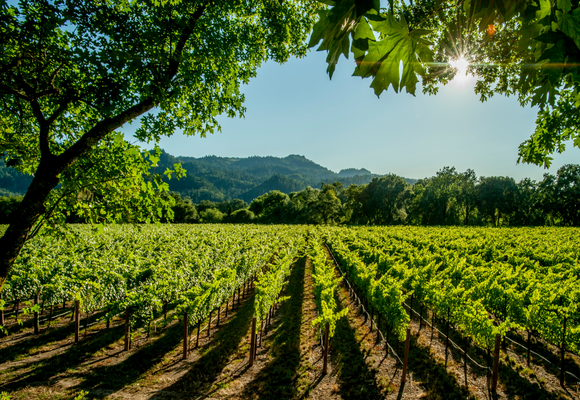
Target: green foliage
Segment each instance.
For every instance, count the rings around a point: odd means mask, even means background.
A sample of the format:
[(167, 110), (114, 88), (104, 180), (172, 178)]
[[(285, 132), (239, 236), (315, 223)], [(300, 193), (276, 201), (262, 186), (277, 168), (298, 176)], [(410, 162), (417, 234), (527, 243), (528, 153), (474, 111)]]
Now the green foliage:
[(576, 165), (566, 164), (557, 171), (557, 177), (553, 195), (556, 200), (556, 212), (563, 221), (563, 225), (576, 226), (580, 226), (580, 165)]
[[(580, 278), (577, 260), (579, 230), (569, 228), (520, 228), (514, 229), (458, 228), (362, 227), (348, 229), (340, 228), (325, 228), (325, 234), (335, 253), (349, 271), (349, 278), (356, 283), (375, 306), (383, 300), (381, 311), (385, 314), (390, 313), (390, 324), (403, 335), (406, 318), (401, 303), (405, 297), (412, 295), (415, 301), (430, 307), (439, 317), (449, 321), (485, 350), (493, 348), (496, 333), (503, 336), (511, 329), (535, 331), (553, 344), (560, 345), (565, 334), (566, 348), (580, 349), (578, 306), (580, 297)], [(385, 287), (371, 300), (369, 297), (383, 281)]]
[(288, 194), (293, 191), (297, 191), (303, 188), (306, 185), (300, 180), (277, 174), (275, 174), (267, 180), (241, 195), (242, 198), (248, 201), (251, 201), (262, 195), (263, 195), (275, 190)]
[[(42, 301), (49, 306), (76, 299), (80, 300), (82, 314), (104, 309), (108, 318), (129, 311), (132, 324), (138, 327), (154, 322), (164, 305), (175, 306), (179, 314), (187, 310), (191, 324), (204, 319), (228, 298), (271, 259), (275, 251), (282, 247), (291, 252), (295, 252), (302, 234), (302, 228), (217, 225), (111, 226), (98, 233), (83, 225), (71, 227), (72, 236), (62, 237), (39, 235), (27, 243), (10, 274), (3, 292), (5, 301), (30, 298), (39, 292)], [(27, 305), (26, 313), (37, 311), (39, 306)]]
[(225, 222), (227, 222), (237, 224), (241, 224), (250, 223), (254, 222), (255, 216), (253, 212), (248, 209), (240, 209), (235, 211), (230, 215), (226, 217)]
[(32, 180), (30, 176), (23, 173), (19, 171), (14, 167), (8, 167), (4, 161), (4, 159), (0, 159), (0, 187), (11, 194), (4, 194), (4, 196), (14, 196), (21, 195), (25, 193)]
[[(171, 191), (179, 192), (183, 196), (190, 197), (195, 204), (203, 201), (222, 202), (228, 199), (241, 199), (249, 203), (256, 198), (273, 190), (278, 190), (287, 194), (302, 190), (308, 186), (315, 187), (320, 187), (321, 183), (339, 181), (346, 185), (353, 183), (358, 184), (368, 183), (375, 176), (368, 171), (363, 171), (357, 176), (342, 176), (309, 160), (302, 156), (292, 155), (282, 158), (274, 157), (260, 157), (236, 158), (209, 156), (199, 158), (189, 157), (174, 157), (163, 151), (157, 166), (153, 168), (151, 172), (162, 171), (166, 168), (173, 168), (174, 164), (180, 163), (187, 172), (186, 176), (178, 180), (167, 180)], [(227, 208), (219, 210), (227, 212)]]
[(22, 200), (22, 196), (16, 196), (12, 197), (0, 197), (0, 224), (10, 224), (11, 220), (10, 216), (14, 210), (18, 207)]
[(175, 199), (175, 204), (172, 208), (173, 214), (173, 223), (193, 223), (198, 222), (199, 216), (196, 208), (192, 201), (188, 198), (182, 199), (178, 193), (173, 192), (169, 194)]
[(255, 199), (252, 202), (249, 209), (263, 222), (272, 223), (278, 223), (283, 222), (283, 215), (284, 209), (290, 201), (288, 195), (276, 190), (274, 190)]
[[(496, 177), (478, 178), (473, 170), (459, 172), (453, 167), (443, 167), (435, 176), (418, 180), (411, 188), (400, 181), (408, 179), (391, 176), (376, 179), (372, 185), (350, 185), (345, 189), (340, 181), (330, 184), (322, 183), (320, 189), (307, 188), (288, 194), (288, 200), (280, 193), (264, 195), (251, 206), (256, 211), (261, 210), (262, 215), (256, 216), (247, 203), (240, 199), (217, 201), (202, 200), (196, 205), (190, 199), (175, 192), (163, 196), (166, 203), (175, 202), (171, 209), (174, 223), (194, 223), (200, 221), (199, 213), (210, 209), (208, 221), (220, 221), (218, 211), (223, 214), (221, 222), (234, 223), (267, 223), (278, 222), (296, 224), (394, 224), (403, 223), (411, 225), (488, 225), (516, 226), (547, 225), (580, 226), (577, 188), (580, 181), (577, 165), (568, 164), (559, 169), (556, 175), (546, 174), (540, 183), (526, 178), (518, 183), (507, 177)], [(8, 223), (8, 215), (20, 203), (20, 197), (0, 198), (0, 222)], [(121, 221), (137, 221), (135, 207), (131, 207), (120, 214)], [(72, 204), (73, 211), (63, 217), (68, 222), (84, 222), (85, 218), (82, 213), (76, 213)], [(270, 209), (264, 214), (262, 209), (267, 198)], [(83, 196), (78, 196), (77, 200), (71, 199), (73, 204), (82, 203)], [(391, 222), (384, 222), (382, 212), (391, 217)], [(166, 212), (160, 221), (170, 221), (169, 216)], [(98, 218), (103, 211), (95, 209)], [(167, 157), (167, 153), (161, 153), (161, 157)], [(277, 195), (280, 201), (274, 201)]]
[[(278, 191), (273, 191), (255, 199), (246, 211), (247, 204), (241, 200), (235, 200), (219, 202), (201, 201), (197, 207), (201, 211), (211, 208), (218, 209), (225, 215), (223, 222), (262, 223), (323, 224), (331, 225), (340, 224), (472, 225), (515, 226), (538, 225), (552, 225), (579, 226), (578, 214), (579, 210), (577, 190), (580, 180), (577, 165), (566, 165), (558, 170), (557, 176), (546, 174), (543, 180), (537, 183), (529, 179), (525, 179), (518, 183), (507, 177), (486, 177), (478, 178), (473, 170), (459, 172), (453, 167), (445, 167), (434, 176), (418, 180), (412, 187), (407, 184), (405, 179), (394, 175), (376, 178), (366, 185), (351, 185), (346, 188), (339, 182), (332, 184), (323, 183), (320, 189), (307, 188), (298, 192), (292, 192), (288, 196)], [(234, 209), (243, 210), (237, 213)]]
[[(39, 225), (49, 220), (51, 224), (63, 223), (72, 216), (76, 216), (87, 222), (98, 224), (117, 222), (151, 222), (173, 217), (173, 211), (171, 207), (175, 205), (175, 198), (163, 195), (170, 189), (159, 175), (150, 174), (148, 168), (158, 160), (159, 151), (148, 153), (140, 153), (138, 148), (126, 142), (121, 134), (111, 134), (108, 139), (104, 140), (94, 151), (81, 159), (60, 176), (61, 184), (51, 192), (46, 200), (47, 213), (43, 215)], [(164, 175), (182, 177), (183, 171), (177, 164), (174, 170), (167, 170)], [(91, 167), (99, 164), (98, 168)]]
[(83, 400), (87, 399), (89, 392), (81, 390), (78, 394), (78, 395), (75, 396), (73, 400)]
[(249, 82), (261, 65), (268, 60), (283, 63), (293, 56), (305, 56), (307, 48), (305, 41), (314, 21), (314, 3), (307, 1), (277, 2), (266, 1), (248, 2), (131, 1), (119, 3), (88, 0), (58, 1), (33, 0), (0, 4), (0, 150), (7, 165), (34, 177), (16, 216), (17, 220), (0, 240), (0, 290), (24, 243), (44, 226), (55, 227), (75, 217), (99, 225), (114, 222), (150, 222), (173, 218), (174, 197), (166, 196), (171, 178), (186, 173), (179, 164), (158, 173), (149, 172), (160, 161), (158, 151), (144, 152), (115, 130), (140, 118), (134, 137), (142, 142), (155, 143), (179, 130), (188, 135), (204, 136), (219, 129), (218, 116), (241, 117), (245, 111), (240, 86)]
[(371, 86), (377, 96), (390, 87), (396, 92), (405, 88), (408, 93), (414, 94), (418, 83), (422, 83), (424, 93), (436, 94), (439, 84), (447, 84), (457, 72), (449, 65), (450, 60), (465, 58), (470, 64), (470, 69), (478, 79), (475, 89), (483, 102), (494, 94), (517, 95), (522, 105), (539, 106), (535, 132), (519, 148), (519, 161), (548, 167), (552, 160), (551, 154), (564, 151), (568, 140), (576, 147), (580, 147), (578, 108), (580, 104), (580, 74), (577, 66), (580, 61), (580, 5), (568, 0), (527, 2), (514, 0), (504, 1), (457, 1), (453, 0), (389, 1), (387, 9), (379, 9), (380, 2), (365, 0), (335, 0), (319, 11), (320, 18), (314, 27), (309, 44), (310, 48), (320, 43), (318, 50), (327, 51), (328, 74), (331, 78), (341, 54), (348, 58), (351, 52), (356, 62), (353, 75), (372, 79)]
[(351, 252), (345, 244), (335, 235), (331, 235), (330, 232), (326, 232), (324, 238), (330, 244), (334, 253), (338, 259), (343, 270), (347, 276), (350, 282), (354, 283), (362, 292), (368, 301), (386, 318), (386, 322), (390, 329), (402, 340), (405, 338), (407, 328), (410, 322), (409, 316), (403, 307), (402, 304), (407, 296), (403, 294), (403, 285), (395, 280), (387, 277), (382, 277), (377, 280), (377, 263), (368, 264), (364, 262), (357, 256), (355, 252)]
[[(425, 74), (424, 65), (432, 60), (432, 51), (428, 45), (432, 44), (422, 37), (429, 34), (430, 30), (420, 29), (410, 30), (403, 15), (399, 20), (392, 14), (381, 15), (373, 11), (369, 12), (369, 20), (361, 19), (357, 26), (353, 39), (353, 43), (367, 42), (361, 50), (353, 46), (353, 52), (356, 58), (357, 66), (353, 74), (362, 78), (373, 77), (371, 85), (377, 97), (391, 86), (396, 93), (404, 87), (407, 92), (414, 95), (418, 81), (417, 75)], [(373, 32), (378, 32), (379, 40), (375, 39)], [(400, 69), (401, 63), (403, 67), (401, 74)]]
[(364, 188), (360, 194), (361, 212), (360, 218), (365, 219), (371, 224), (390, 224), (403, 223), (406, 218), (406, 207), (411, 198), (411, 187), (406, 183), (404, 179), (393, 174), (389, 174), (381, 178), (375, 178), (367, 185)]
[(290, 273), (290, 269), (293, 264), (298, 251), (301, 250), (304, 244), (304, 237), (288, 237), (286, 243), (280, 243), (281, 246), (268, 265), (258, 273), (255, 288), (254, 313), (259, 327), (266, 318), (271, 308), (276, 302), (286, 300), (283, 298), (278, 298), (287, 278)]
[(202, 222), (207, 223), (218, 223), (222, 221), (224, 217), (224, 214), (217, 209), (215, 208), (209, 208), (199, 213)]
[(487, 215), (494, 226), (499, 226), (501, 215), (505, 216), (514, 212), (516, 204), (518, 188), (513, 178), (503, 177), (490, 177), (488, 178), (481, 178), (481, 183), (477, 186), (478, 198), (478, 208), (482, 214)]
[(309, 236), (308, 257), (310, 258), (313, 269), (312, 277), (314, 285), (314, 294), (319, 316), (312, 322), (312, 326), (317, 326), (321, 329), (325, 329), (327, 323), (329, 326), (329, 338), (333, 338), (337, 321), (348, 313), (348, 307), (337, 313), (336, 292), (338, 286), (342, 278), (335, 278), (335, 268), (332, 262), (328, 260), (315, 231), (310, 231)]

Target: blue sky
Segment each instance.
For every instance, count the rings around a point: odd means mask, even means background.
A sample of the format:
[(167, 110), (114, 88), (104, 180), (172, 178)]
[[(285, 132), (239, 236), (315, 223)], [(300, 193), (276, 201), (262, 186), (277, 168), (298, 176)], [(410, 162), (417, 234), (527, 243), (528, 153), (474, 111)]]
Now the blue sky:
[[(380, 174), (392, 173), (411, 178), (431, 177), (444, 166), (455, 166), (460, 172), (470, 168), (479, 176), (512, 176), (518, 181), (526, 176), (539, 181), (546, 170), (533, 165), (516, 164), (518, 145), (529, 137), (535, 126), (536, 109), (521, 107), (515, 98), (496, 96), (483, 104), (473, 92), (474, 79), (455, 80), (441, 89), (437, 96), (425, 96), (418, 91), (416, 98), (406, 93), (383, 92), (379, 100), (369, 86), (372, 81), (351, 76), (354, 66), (351, 60), (341, 59), (331, 81), (326, 73), (325, 52), (311, 51), (305, 59), (293, 59), (282, 65), (270, 62), (261, 67), (256, 78), (243, 88), (246, 98), (247, 115), (241, 119), (219, 118), (223, 130), (205, 138), (184, 136), (178, 133), (169, 138), (163, 138), (160, 144), (169, 154), (198, 157), (213, 155), (230, 157), (302, 155), (336, 172), (348, 167), (365, 168)], [(550, 172), (555, 174), (558, 168), (567, 163), (580, 163), (580, 149), (570, 147), (563, 155), (556, 155)]]

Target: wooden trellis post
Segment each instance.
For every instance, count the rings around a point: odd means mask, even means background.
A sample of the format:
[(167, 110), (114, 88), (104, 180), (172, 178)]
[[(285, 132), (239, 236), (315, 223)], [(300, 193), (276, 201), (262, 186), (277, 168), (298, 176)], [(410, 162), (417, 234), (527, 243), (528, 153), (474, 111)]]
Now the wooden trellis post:
[(410, 342), (410, 328), (406, 328), (406, 336), (404, 354), (404, 359), (402, 375), (401, 381), (401, 385), (404, 385), (406, 381), (407, 370), (408, 366), (408, 361)]
[(210, 335), (211, 321), (212, 311), (210, 311), (208, 322), (207, 333), (207, 337), (211, 336)]
[(252, 324), (250, 342), (250, 343), (249, 366), (253, 366), (254, 361), (254, 357), (256, 341), (255, 339), (256, 337), (256, 317), (252, 317)]
[[(0, 325), (4, 326), (5, 322), (4, 315), (4, 309), (3, 307), (1, 311), (0, 309)], [(0, 293), (0, 300), (3, 300), (3, 293)]]
[(196, 340), (196, 347), (195, 345), (196, 349), (199, 345), (199, 338), (200, 334), (201, 324), (202, 322), (200, 321), (202, 320), (198, 321), (197, 333)]
[(329, 323), (327, 322), (325, 326), (324, 341), (324, 346), (323, 363), (323, 367), (322, 374), (326, 375), (327, 371), (327, 363), (329, 347)]
[(188, 315), (187, 311), (185, 311), (183, 317), (183, 359), (187, 359), (188, 347)]
[(126, 310), (125, 317), (125, 334), (124, 347), (124, 351), (128, 351), (130, 347), (130, 315), (129, 310)]
[(567, 320), (564, 316), (563, 325), (562, 339), (561, 352), (561, 357), (560, 378), (560, 384), (563, 388), (564, 387), (565, 381), (565, 363), (566, 341), (566, 324)]
[(494, 394), (497, 390), (498, 375), (499, 365), (499, 360), (500, 350), (501, 338), (499, 334), (497, 334), (495, 338), (494, 356), (493, 361), (493, 368), (492, 375), (491, 390)]
[(79, 340), (80, 317), (80, 300), (75, 300), (74, 307), (74, 311), (75, 331), (75, 342), (78, 342)]
[(448, 307), (447, 319), (446, 324), (446, 333), (445, 352), (445, 367), (447, 367), (448, 359), (449, 336), (449, 330), (450, 320), (449, 322), (450, 316), (450, 308)]

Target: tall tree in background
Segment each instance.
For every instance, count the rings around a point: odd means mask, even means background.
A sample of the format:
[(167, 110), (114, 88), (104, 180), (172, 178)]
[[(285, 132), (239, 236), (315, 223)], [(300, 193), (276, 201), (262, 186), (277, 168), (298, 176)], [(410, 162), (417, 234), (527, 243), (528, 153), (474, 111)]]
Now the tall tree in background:
[(538, 185), (537, 195), (540, 204), (540, 208), (548, 225), (555, 225), (557, 217), (557, 201), (555, 188), (556, 182), (556, 176), (547, 173), (543, 175), (543, 180)]
[(316, 212), (320, 221), (325, 224), (333, 224), (340, 221), (342, 214), (342, 203), (338, 196), (338, 192), (342, 186), (338, 181), (335, 185), (323, 183), (320, 191), (318, 197), (315, 207)]
[(475, 173), (472, 169), (467, 169), (466, 171), (458, 175), (458, 181), (457, 204), (462, 208), (463, 216), (463, 225), (469, 225), (471, 219), (474, 215), (477, 207), (477, 191), (476, 187), (477, 183), (477, 177)]
[(362, 194), (366, 185), (361, 185), (351, 184), (341, 192), (341, 200), (345, 209), (345, 220), (352, 224), (366, 223), (369, 219), (364, 215)]
[(313, 23), (313, 4), (308, 1), (176, 0), (104, 2), (93, 0), (23, 0), (16, 5), (0, 0), (0, 149), (7, 163), (35, 176), (14, 218), (19, 222), (11, 224), (0, 240), (0, 289), (22, 247), (43, 216), (58, 215), (59, 203), (79, 204), (88, 216), (106, 215), (110, 221), (120, 217), (126, 207), (136, 208), (144, 221), (159, 218), (171, 204), (162, 202), (170, 197), (157, 195), (166, 188), (159, 179), (146, 181), (143, 177), (155, 159), (144, 160), (139, 150), (113, 131), (143, 115), (135, 138), (145, 142), (155, 142), (179, 128), (187, 135), (204, 135), (220, 128), (215, 117), (223, 113), (231, 117), (244, 115), (243, 96), (239, 90), (240, 85), (248, 82), (264, 60), (286, 61), (291, 55), (302, 56), (306, 51), (305, 41)]
[(517, 184), (518, 188), (515, 215), (514, 213), (513, 223), (520, 226), (543, 225), (546, 219), (541, 210), (541, 204), (539, 201), (539, 197), (538, 184), (534, 181), (528, 178), (524, 178)]
[(287, 208), (290, 202), (289, 196), (277, 190), (273, 190), (253, 200), (248, 209), (253, 212), (256, 217), (260, 218), (261, 222), (272, 223), (283, 223)]
[(374, 178), (363, 190), (361, 194), (362, 211), (371, 224), (379, 224), (388, 225), (401, 223), (405, 222), (407, 215), (407, 206), (411, 198), (411, 186), (401, 177), (391, 174), (378, 178)]
[(557, 212), (562, 220), (562, 224), (569, 226), (580, 226), (580, 165), (576, 165), (566, 164), (557, 171), (557, 178), (555, 186), (555, 194), (557, 206)]
[(426, 224), (434, 224), (443, 225), (455, 223), (455, 218), (452, 214), (458, 193), (458, 174), (455, 167), (445, 167), (437, 172), (435, 177), (430, 178), (423, 194), (427, 203), (431, 204), (433, 207), (430, 220)]
[(513, 178), (507, 177), (482, 177), (478, 186), (477, 185), (478, 199), (479, 203), (478, 208), (481, 213), (488, 216), (493, 226), (500, 226), (503, 217), (508, 218), (510, 214), (516, 210), (516, 205), (518, 188)]
[(444, 167), (432, 177), (419, 180), (413, 187), (413, 198), (409, 212), (411, 219), (414, 223), (428, 225), (468, 224), (475, 211), (477, 203), (476, 178), (474, 171), (469, 169), (463, 173), (458, 173), (454, 167)]
[(285, 221), (294, 223), (311, 224), (319, 223), (313, 209), (317, 202), (318, 201), (319, 191), (308, 186), (304, 190), (297, 192), (291, 192), (289, 196), (290, 201), (286, 208), (284, 218)]
[(543, 1), (504, 0), (494, 1), (435, 0), (389, 1), (387, 9), (380, 9), (380, 0), (335, 0), (323, 1), (332, 7), (319, 11), (320, 19), (315, 26), (310, 41), (310, 46), (319, 45), (318, 50), (327, 51), (328, 72), (331, 78), (341, 55), (348, 58), (351, 53), (356, 64), (353, 75), (371, 79), (371, 86), (377, 96), (390, 87), (396, 92), (404, 90), (415, 95), (417, 83), (422, 82), (424, 92), (436, 94), (439, 84), (449, 82), (457, 71), (449, 61), (464, 59), (478, 78), (475, 89), (483, 102), (495, 94), (517, 95), (521, 105), (539, 106), (535, 132), (519, 148), (519, 161), (550, 167), (552, 153), (564, 151), (568, 140), (580, 148), (580, 2), (571, 0)]

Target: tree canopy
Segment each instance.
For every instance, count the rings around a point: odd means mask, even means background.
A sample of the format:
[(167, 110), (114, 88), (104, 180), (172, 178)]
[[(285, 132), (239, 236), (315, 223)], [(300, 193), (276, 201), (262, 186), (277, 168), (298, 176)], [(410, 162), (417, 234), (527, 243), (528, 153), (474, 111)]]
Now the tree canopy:
[[(238, 201), (239, 209), (223, 218), (222, 222), (235, 223), (254, 223), (378, 225), (399, 225), (514, 226), (580, 226), (580, 165), (569, 164), (561, 167), (556, 175), (544, 174), (543, 180), (539, 182), (526, 178), (517, 183), (511, 177), (495, 176), (478, 178), (472, 169), (460, 173), (453, 167), (444, 167), (433, 176), (418, 180), (414, 185), (410, 185), (401, 177), (391, 174), (374, 178), (370, 183), (361, 185), (350, 184), (346, 189), (339, 181), (332, 184), (322, 183), (320, 189), (307, 188), (287, 195), (277, 190), (273, 190), (254, 199), (250, 204)], [(218, 212), (232, 209), (235, 200), (218, 203), (203, 201), (196, 207), (203, 212), (211, 209)], [(201, 222), (211, 222), (203, 217)]]
[(522, 105), (539, 106), (535, 130), (528, 139), (519, 146), (519, 161), (550, 167), (553, 152), (564, 152), (568, 140), (580, 149), (580, 71), (580, 6), (577, 1), (565, 0), (550, 1), (544, 0), (425, 0), (409, 1), (389, 0), (387, 9), (380, 9), (380, 0), (324, 0), (329, 7), (319, 11), (320, 18), (314, 27), (309, 45), (327, 53), (328, 71), (331, 78), (341, 55), (347, 58), (352, 55), (356, 64), (353, 75), (371, 79), (371, 86), (377, 96), (391, 87), (396, 92), (404, 90), (414, 95), (420, 82), (425, 93), (437, 93), (438, 85), (447, 83), (458, 71), (450, 65), (451, 60), (466, 59), (471, 72), (478, 77), (475, 89), (483, 102), (496, 93), (517, 96)]
[[(578, 2), (537, 0), (422, 0), (410, 2), (391, 0), (387, 9), (381, 9), (379, 0), (300, 1), (254, 0), (154, 0), (117, 2), (94, 0), (22, 0), (17, 3), (0, 0), (0, 150), (6, 165), (34, 176), (27, 192), (15, 211), (14, 220), (0, 240), (0, 288), (25, 241), (47, 223), (64, 221), (73, 214), (95, 222), (123, 220), (130, 213), (136, 221), (152, 221), (170, 217), (176, 199), (163, 193), (168, 190), (167, 181), (149, 171), (159, 160), (159, 152), (144, 152), (114, 130), (141, 117), (135, 136), (139, 141), (155, 143), (178, 128), (188, 135), (205, 135), (218, 130), (217, 115), (242, 116), (245, 110), (240, 85), (249, 81), (263, 62), (269, 59), (279, 62), (305, 54), (309, 45), (328, 52), (328, 71), (331, 76), (341, 55), (353, 55), (356, 65), (353, 75), (372, 79), (371, 85), (377, 95), (390, 88), (414, 94), (419, 82), (426, 93), (436, 93), (439, 84), (448, 82), (455, 73), (448, 60), (466, 58), (479, 79), (475, 89), (483, 101), (496, 93), (518, 96), (520, 103), (540, 106), (535, 133), (519, 147), (520, 160), (549, 167), (552, 153), (564, 150), (568, 139), (580, 148), (579, 121), (580, 10)], [(404, 181), (391, 176), (362, 189), (345, 190), (352, 208), (348, 212), (339, 208), (340, 188), (322, 191), (320, 215), (329, 223), (347, 212), (378, 222), (401, 221), (406, 217), (400, 212), (409, 200)], [(265, 197), (263, 208), (251, 211), (273, 221), (283, 218), (274, 205), (287, 204), (290, 198), (278, 194), (270, 205)], [(379, 203), (380, 214), (368, 213), (364, 199), (371, 193), (382, 193), (390, 200)], [(183, 175), (183, 170), (177, 166), (165, 176)], [(575, 224), (576, 214), (562, 217)], [(322, 6), (314, 29), (315, 11)], [(302, 203), (314, 210), (308, 197)]]
[(221, 114), (233, 117), (244, 114), (244, 97), (239, 88), (256, 74), (257, 68), (268, 59), (284, 63), (291, 55), (302, 56), (307, 51), (306, 41), (314, 20), (315, 3), (307, 1), (218, 1), (173, 1), (22, 0), (16, 4), (0, 0), (0, 149), (7, 164), (35, 176), (16, 213), (18, 223), (11, 224), (0, 241), (0, 287), (25, 241), (46, 218), (62, 219), (63, 213), (80, 212), (97, 220), (120, 220), (124, 208), (131, 207), (141, 222), (161, 219), (175, 202), (173, 197), (158, 194), (167, 190), (167, 183), (148, 173), (149, 166), (156, 164), (158, 155), (143, 153), (114, 130), (142, 116), (135, 137), (142, 142), (155, 142), (179, 129), (188, 135), (205, 135), (219, 129), (216, 117)]

